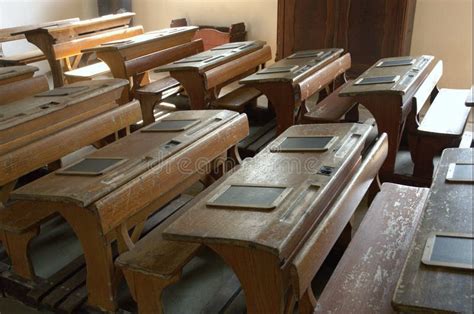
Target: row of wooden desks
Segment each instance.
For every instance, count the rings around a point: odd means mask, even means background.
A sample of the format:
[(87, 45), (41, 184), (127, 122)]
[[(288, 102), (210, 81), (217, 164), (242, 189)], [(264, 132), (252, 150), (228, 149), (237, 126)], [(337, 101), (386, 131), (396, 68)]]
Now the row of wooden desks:
[(425, 210), (417, 230), (393, 299), (394, 308), (401, 312), (472, 313), (474, 309), (473, 276), (474, 261), (473, 248), (473, 211), (474, 149), (447, 149), (443, 153), (435, 175)]
[[(111, 311), (116, 310), (116, 291), (118, 280), (113, 262), (112, 245), (114, 240), (118, 240), (120, 253), (129, 249), (140, 235), (147, 217), (177, 196), (203, 176), (208, 174), (207, 166), (212, 164), (214, 160), (223, 156), (248, 134), (248, 124), (246, 116), (234, 112), (209, 110), (176, 112), (153, 124), (99, 150), (77, 163), (37, 180), (30, 184), (14, 191), (12, 198), (32, 211), (42, 211), (46, 213), (59, 212), (69, 223), (80, 240), (85, 256), (87, 268), (87, 286), (89, 295), (88, 304), (101, 309)], [(134, 228), (133, 234), (129, 235), (128, 231)]]
[(294, 112), (308, 98), (324, 87), (319, 82), (323, 75), (319, 71), (333, 61), (340, 57), (343, 51), (342, 49), (324, 49), (299, 52), (292, 55), (240, 81), (241, 84), (251, 86), (261, 91), (268, 99), (271, 106), (275, 112), (277, 123), (277, 133), (280, 134), (295, 123)]

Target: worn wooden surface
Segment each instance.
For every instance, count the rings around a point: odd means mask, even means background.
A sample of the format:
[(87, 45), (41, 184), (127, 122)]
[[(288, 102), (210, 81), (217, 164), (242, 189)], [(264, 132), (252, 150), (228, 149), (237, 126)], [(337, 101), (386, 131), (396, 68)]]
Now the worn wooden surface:
[(243, 112), (247, 104), (252, 101), (261, 96), (261, 92), (254, 88), (250, 87), (240, 87), (235, 90), (221, 97), (212, 103), (212, 107), (220, 109), (224, 109), (231, 110), (239, 112)]
[(427, 134), (443, 136), (462, 136), (466, 124), (470, 113), (470, 108), (465, 106), (465, 101), (468, 96), (470, 91), (466, 89), (441, 89), (423, 119), (418, 129), (421, 134)]
[(43, 54), (38, 48), (34, 50), (18, 54), (7, 56), (0, 56), (0, 66), (13, 66), (26, 65), (28, 64), (45, 60), (45, 56)]
[[(16, 190), (13, 198), (29, 202), (32, 210), (43, 210), (53, 205), (73, 228), (83, 247), (87, 266), (87, 286), (89, 294), (88, 304), (101, 309), (112, 311), (116, 309), (116, 281), (111, 244), (114, 239), (119, 239), (119, 250), (124, 251), (132, 247), (133, 241), (137, 239), (147, 217), (211, 171), (214, 161), (222, 156), (248, 134), (248, 124), (246, 116), (227, 111), (207, 111), (202, 112), (188, 111), (172, 113), (166, 118), (177, 118), (188, 119), (197, 117), (202, 119), (201, 123), (185, 131), (160, 133), (139, 131), (90, 155), (100, 157), (120, 157), (128, 159), (125, 163), (99, 177), (63, 176), (53, 173)], [(133, 236), (127, 233), (134, 227), (139, 229), (133, 231)]]
[(433, 232), (448, 232), (472, 234), (473, 216), (472, 184), (458, 183), (447, 183), (446, 178), (449, 163), (472, 163), (474, 158), (474, 149), (448, 149), (444, 151), (434, 177), (427, 205), (406, 261), (393, 298), (393, 304), (396, 311), (407, 312), (421, 311), (470, 313), (474, 312), (473, 303), (473, 271), (461, 270), (425, 265), (420, 262), (429, 235)]
[(21, 33), (28, 30), (52, 26), (57, 26), (62, 24), (66, 24), (79, 21), (79, 18), (71, 18), (69, 19), (59, 20), (41, 23), (28, 25), (17, 26), (8, 28), (4, 28), (0, 29), (0, 42), (3, 42), (23, 39), (26, 37)]
[[(262, 41), (246, 41), (244, 42), (230, 43), (216, 47), (208, 51), (203, 52), (194, 56), (165, 65), (158, 68), (159, 71), (168, 72), (191, 70), (189, 71), (195, 71), (202, 73), (212, 68), (238, 58), (242, 56), (263, 48), (266, 43)], [(230, 48), (225, 49), (226, 47)]]
[[(332, 49), (324, 49), (298, 52), (301, 53), (308, 53), (310, 57), (299, 56), (298, 53), (292, 55), (275, 63), (268, 67), (252, 75), (247, 77), (240, 81), (241, 84), (249, 84), (263, 82), (280, 81), (294, 83), (300, 82), (304, 78), (319, 70), (324, 65), (340, 56), (344, 50), (341, 49), (334, 48)], [(286, 70), (286, 67), (292, 71), (276, 73), (268, 73), (268, 71), (277, 70), (277, 69)]]
[(339, 47), (352, 54), (353, 58), (353, 66), (350, 71), (351, 77), (359, 75), (378, 59), (386, 57), (406, 55), (410, 53), (411, 38), (415, 14), (416, 0), (405, 0), (395, 1), (385, 0), (375, 1), (345, 0), (298, 0), (278, 0), (277, 60), (287, 57), (297, 51), (312, 49)]
[[(241, 83), (246, 84), (259, 90), (266, 96), (275, 112), (277, 124), (277, 134), (280, 134), (295, 123), (295, 111), (305, 100), (325, 87), (346, 71), (350, 66), (350, 55), (340, 56), (343, 50), (337, 49), (329, 49), (322, 60), (318, 60), (313, 66), (314, 58), (292, 59), (286, 59), (279, 62), (292, 64), (299, 63), (299, 67), (305, 71), (289, 79), (287, 73), (264, 74), (268, 79), (261, 80), (257, 78), (259, 74), (255, 74), (251, 80), (243, 79)], [(296, 67), (293, 71), (299, 71)], [(308, 63), (312, 65), (308, 68)]]
[(8, 84), (0, 85), (0, 106), (5, 104), (19, 100), (48, 90), (49, 86), (48, 81), (46, 76), (40, 76), (13, 82)]
[[(215, 191), (192, 207), (165, 230), (163, 234), (165, 239), (206, 244), (219, 254), (232, 268), (239, 278), (246, 295), (247, 309), (249, 313), (269, 312), (274, 313), (282, 312), (285, 304), (284, 295), (290, 284), (288, 264), (311, 234), (311, 232), (326, 214), (326, 210), (337, 196), (359, 165), (363, 146), (371, 128), (367, 125), (344, 124), (328, 125), (294, 126), (288, 130), (254, 158), (244, 163), (242, 167), (226, 180)], [(293, 188), (290, 194), (273, 210), (262, 210), (227, 208), (213, 208), (206, 206), (207, 201), (218, 193), (220, 189), (232, 184), (269, 185)], [(325, 152), (302, 153), (298, 152), (271, 152), (270, 148), (281, 142), (285, 136), (338, 135), (339, 137), (335, 144)], [(334, 167), (331, 171), (322, 166)], [(332, 173), (323, 175), (326, 170)]]
[[(413, 89), (413, 85), (416, 85), (418, 77), (422, 76), (434, 61), (434, 56), (422, 56), (412, 57), (406, 56), (402, 57), (381, 59), (356, 79), (339, 94), (342, 96), (352, 96), (372, 94), (381, 94), (379, 93), (389, 94), (404, 95), (408, 93), (410, 89)], [(399, 80), (393, 83), (385, 84), (360, 85), (356, 85), (358, 79), (383, 76), (393, 76), (400, 76)], [(377, 67), (377, 64), (381, 61), (392, 61), (409, 58), (416, 58), (415, 64), (402, 66), (382, 67)]]
[(0, 67), (0, 85), (2, 85), (21, 80), (32, 77), (34, 74), (34, 72), (38, 71), (38, 68), (33, 66), (10, 66), (8, 67)]
[[(431, 73), (437, 69), (436, 64), (433, 57), (428, 56), (417, 57), (417, 61), (411, 66), (404, 66), (377, 68), (378, 61), (360, 77), (366, 77), (374, 75), (392, 75), (398, 73), (401, 77), (397, 83), (393, 84), (386, 84), (364, 85), (357, 86), (353, 84), (346, 86), (338, 95), (345, 97), (351, 97), (354, 101), (359, 103), (366, 107), (374, 117), (376, 121), (379, 133), (387, 133), (389, 141), (389, 154), (381, 170), (381, 175), (382, 181), (394, 174), (396, 157), (405, 125), (415, 125), (416, 114), (409, 114), (413, 110), (413, 96)], [(427, 60), (421, 68), (417, 70), (418, 64), (424, 57)], [(394, 58), (382, 59), (387, 61), (403, 59), (408, 57), (402, 57), (398, 58)]]
[[(32, 141), (51, 134), (56, 131), (111, 109), (111, 103), (113, 104), (120, 96), (124, 87), (128, 82), (124, 80), (115, 79), (111, 80), (100, 80), (75, 83), (67, 86), (76, 90), (70, 90), (71, 94), (62, 96), (54, 96), (38, 97), (37, 95), (11, 103), (3, 105), (0, 120), (0, 152), (6, 152)], [(61, 91), (56, 88), (56, 92)]]
[(391, 300), (405, 259), (407, 255), (426, 202), (429, 190), (425, 188), (417, 188), (385, 183), (371, 205), (364, 219), (325, 288), (318, 301), (315, 313), (392, 313)]
[(386, 134), (383, 134), (365, 155), (361, 165), (351, 178), (329, 209), (327, 214), (321, 221), (295, 257), (291, 262), (290, 268), (293, 291), (295, 298), (300, 301), (300, 313), (304, 313), (304, 308), (303, 303), (306, 303), (306, 308), (311, 303), (311, 313), (315, 307), (310, 300), (314, 299), (311, 290), (311, 284), (313, 279), (346, 227), (350, 224), (350, 220), (359, 205), (363, 199), (372, 183), (377, 176), (379, 170), (387, 154), (388, 146)]
[[(64, 61), (66, 69), (70, 70), (78, 65), (81, 58), (81, 50), (95, 46), (105, 42), (129, 37), (143, 33), (143, 27), (127, 27), (135, 13), (124, 13), (120, 14), (114, 14), (92, 19), (75, 22), (63, 25), (25, 30), (15, 34), (24, 34), (27, 40), (38, 47), (44, 54), (50, 66), (55, 88), (64, 85), (63, 68), (62, 61)], [(71, 66), (68, 58), (75, 57)]]

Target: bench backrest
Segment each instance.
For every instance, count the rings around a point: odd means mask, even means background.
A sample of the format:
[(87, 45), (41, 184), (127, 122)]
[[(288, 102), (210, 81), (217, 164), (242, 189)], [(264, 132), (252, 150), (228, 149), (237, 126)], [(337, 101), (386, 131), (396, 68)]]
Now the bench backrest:
[(318, 92), (326, 86), (334, 81), (338, 77), (344, 73), (351, 68), (351, 57), (350, 53), (348, 53), (324, 67), (303, 80), (299, 83), (301, 95), (301, 99), (303, 100), (307, 99), (314, 94)]
[(422, 84), (413, 96), (413, 103), (416, 107), (416, 111), (418, 115), (421, 110), (431, 97), (434, 91), (436, 91), (438, 83), (442, 76), (443, 72), (443, 61), (439, 60), (431, 72), (426, 78)]
[(5, 104), (25, 98), (48, 90), (49, 88), (48, 81), (46, 76), (38, 76), (18, 81), (12, 82), (8, 84), (0, 85), (0, 106)]
[[(313, 232), (295, 256), (290, 265), (290, 271), (293, 290), (296, 298), (300, 299), (304, 293), (310, 289), (312, 280), (318, 271), (324, 259), (329, 253), (335, 242), (328, 243), (328, 239), (337, 239), (347, 224), (375, 178), (387, 155), (388, 149), (388, 142), (386, 134), (382, 134), (378, 140), (366, 155), (358, 170), (352, 177), (331, 207), (330, 212), (333, 213), (328, 215)], [(317, 259), (321, 263), (314, 263)]]
[(240, 76), (252, 70), (257, 71), (260, 65), (264, 64), (272, 58), (271, 49), (268, 45), (263, 48), (237, 59), (213, 68), (204, 73), (205, 77), (206, 89), (210, 89), (222, 84), (231, 82), (241, 78)]
[[(184, 44), (180, 45), (167, 49), (159, 51), (126, 61), (125, 64), (127, 74), (129, 77), (133, 77), (148, 71), (152, 69), (196, 54), (202, 52), (204, 48), (202, 40), (196, 40), (189, 43)], [(136, 89), (141, 86), (135, 86), (132, 88)]]

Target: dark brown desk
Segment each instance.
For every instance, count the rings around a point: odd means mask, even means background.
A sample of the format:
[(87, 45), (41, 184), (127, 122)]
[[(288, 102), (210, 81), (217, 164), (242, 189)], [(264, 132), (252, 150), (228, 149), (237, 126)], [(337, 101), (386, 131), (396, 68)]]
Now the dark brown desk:
[(341, 56), (343, 49), (328, 49), (298, 52), (274, 64), (269, 67), (241, 80), (241, 84), (249, 85), (261, 91), (267, 97), (275, 112), (277, 124), (277, 134), (281, 133), (294, 124), (294, 112), (307, 98), (325, 86), (312, 86), (314, 81), (319, 79), (318, 71)]
[(394, 295), (392, 303), (396, 311), (405, 312), (473, 313), (474, 309), (474, 292), (473, 288), (474, 274), (472, 270), (466, 270), (426, 265), (421, 262), (427, 240), (432, 232), (473, 233), (473, 183), (446, 182), (446, 177), (450, 163), (474, 163), (474, 149), (446, 149), (443, 153), (433, 180), (427, 205), (414, 239), (414, 242), (408, 256)]
[(157, 68), (157, 70), (164, 72), (169, 72), (172, 77), (179, 81), (186, 91), (190, 99), (190, 104), (192, 109), (206, 109), (209, 105), (211, 101), (217, 98), (221, 87), (255, 72), (260, 65), (271, 59), (271, 53), (270, 48), (264, 41), (248, 41), (225, 44), (204, 52)]

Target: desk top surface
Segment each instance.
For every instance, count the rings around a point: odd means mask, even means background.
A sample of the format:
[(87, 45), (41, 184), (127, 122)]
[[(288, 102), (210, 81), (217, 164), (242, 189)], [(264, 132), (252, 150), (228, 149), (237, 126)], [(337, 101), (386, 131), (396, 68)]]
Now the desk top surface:
[(53, 26), (57, 26), (74, 22), (80, 21), (80, 18), (71, 18), (69, 19), (59, 20), (41, 23), (28, 25), (24, 25), (0, 29), (0, 42), (4, 42), (16, 40), (24, 38), (24, 32), (35, 29), (44, 27)]
[(38, 68), (34, 66), (28, 66), (24, 65), (26, 66), (16, 66), (0, 67), (0, 85), (2, 80), (9, 80), (12, 78), (30, 73), (32, 77), (34, 72), (38, 71)]
[[(380, 94), (405, 95), (412, 89), (418, 87), (417, 81), (421, 78), (425, 77), (434, 61), (434, 56), (423, 55), (423, 56), (414, 57), (408, 56), (382, 59), (378, 61), (371, 67), (340, 92), (339, 96), (353, 96), (373, 94)], [(388, 80), (387, 83), (373, 83), (364, 85), (362, 80), (367, 80), (375, 79), (380, 77), (393, 78), (393, 80)], [(398, 61), (402, 64), (408, 60), (407, 65), (396, 65)]]
[[(74, 105), (88, 101), (100, 97), (104, 98), (104, 94), (119, 91), (128, 85), (128, 81), (120, 79), (111, 79), (107, 80), (98, 80), (86, 81), (75, 83), (59, 88), (45, 92), (4, 105), (0, 107), (0, 143), (5, 143), (9, 141), (31, 133), (38, 128), (45, 128), (45, 125), (36, 125), (42, 121), (47, 124), (58, 123), (62, 122), (60, 118), (67, 119), (71, 118), (67, 113), (74, 108)], [(102, 104), (98, 102), (90, 106), (97, 108), (102, 105), (105, 105), (116, 98), (104, 100)]]
[(245, 78), (240, 81), (241, 84), (255, 84), (269, 82), (286, 82), (295, 83), (317, 71), (331, 61), (339, 57), (342, 53), (344, 49), (333, 48), (331, 49), (327, 49), (303, 51), (298, 52), (286, 58), (281, 60), (262, 70)]
[(424, 265), (421, 261), (428, 237), (433, 232), (473, 233), (473, 185), (469, 183), (452, 183), (445, 181), (450, 163), (473, 163), (474, 157), (474, 149), (447, 149), (443, 153), (434, 177), (425, 211), (415, 236), (413, 245), (409, 253), (394, 296), (394, 303), (398, 309), (404, 312), (419, 310), (438, 312), (453, 312), (472, 313), (474, 308), (474, 297), (472, 285), (474, 276), (473, 271)]
[(240, 115), (236, 112), (221, 110), (190, 111), (174, 112), (148, 127), (165, 121), (188, 120), (197, 120), (184, 130), (153, 132), (147, 132), (142, 129), (87, 156), (93, 158), (121, 158), (126, 160), (113, 169), (96, 176), (74, 175), (59, 175), (54, 172), (15, 191), (13, 198), (17, 199), (40, 200), (73, 203), (81, 207), (86, 207), (168, 159), (173, 155), (187, 148), (192, 144), (208, 134), (220, 128)]
[[(254, 158), (243, 163), (240, 169), (227, 178), (221, 185), (200, 199), (169, 227), (164, 232), (165, 237), (172, 240), (207, 243), (224, 243), (246, 247), (256, 247), (268, 251), (277, 256), (283, 261), (289, 257), (303, 237), (312, 229), (315, 222), (324, 215), (331, 201), (341, 190), (360, 155), (363, 146), (371, 127), (363, 124), (326, 124), (317, 125), (293, 126), (287, 130)], [(230, 186), (259, 187), (287, 188), (292, 190), (272, 209), (243, 208), (238, 208), (224, 205), (220, 207), (211, 206), (207, 203), (218, 196)], [(304, 152), (276, 151), (270, 148), (280, 145), (289, 137), (306, 138), (304, 137), (336, 136), (337, 138), (326, 151), (308, 151)], [(236, 199), (247, 199), (247, 195)]]
[(473, 87), (472, 85), (468, 96), (465, 103), (467, 107), (473, 107), (474, 105), (474, 84)]
[(174, 62), (157, 68), (156, 70), (164, 72), (177, 71), (197, 71), (201, 73), (207, 71), (207, 70), (235, 59), (248, 54), (264, 47), (266, 43), (263, 41), (246, 41), (244, 42), (235, 42), (226, 44), (213, 48), (212, 49)]
[(96, 52), (120, 50), (145, 44), (158, 41), (164, 40), (187, 33), (194, 34), (199, 28), (195, 26), (187, 26), (183, 27), (169, 28), (148, 32), (144, 34), (124, 39), (113, 41), (107, 42), (95, 47), (83, 50), (83, 52)]

